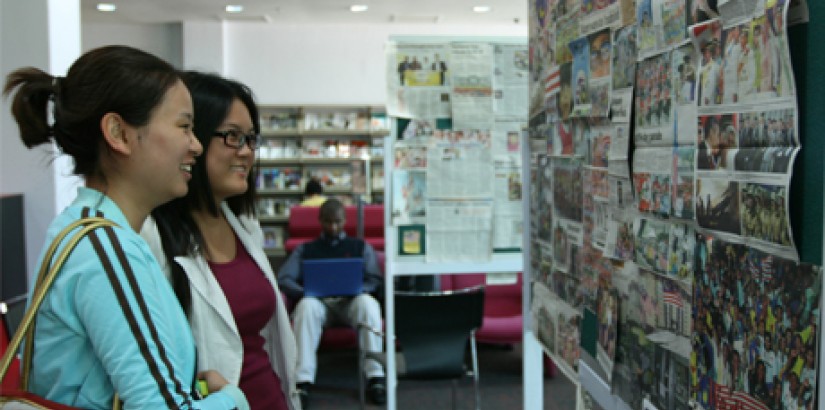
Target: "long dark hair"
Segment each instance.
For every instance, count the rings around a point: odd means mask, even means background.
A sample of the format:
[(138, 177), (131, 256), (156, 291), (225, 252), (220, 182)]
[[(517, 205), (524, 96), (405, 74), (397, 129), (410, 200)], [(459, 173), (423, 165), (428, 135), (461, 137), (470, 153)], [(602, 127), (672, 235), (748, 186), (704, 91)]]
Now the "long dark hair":
[[(7, 96), (14, 92), (11, 111), (19, 127), (21, 140), (29, 148), (54, 140), (62, 152), (71, 156), (74, 161), (74, 173), (86, 177), (95, 175), (105, 178), (100, 168), (100, 149), (103, 136), (100, 120), (107, 113), (117, 113), (130, 125), (139, 127), (147, 124), (154, 110), (161, 102), (169, 88), (175, 85), (180, 78), (180, 73), (168, 63), (155, 56), (140, 50), (124, 46), (106, 46), (89, 51), (76, 60), (69, 69), (66, 77), (55, 77), (33, 66), (15, 70), (7, 76), (3, 94)], [(53, 102), (52, 116), (53, 124), (49, 125), (49, 101)]]
[[(173, 258), (177, 256), (195, 255), (204, 252), (206, 245), (203, 235), (192, 217), (192, 210), (204, 210), (217, 217), (219, 213), (208, 177), (206, 164), (210, 143), (216, 131), (229, 114), (233, 100), (240, 100), (250, 113), (255, 133), (260, 134), (260, 123), (258, 111), (251, 90), (242, 83), (213, 74), (189, 71), (182, 73), (182, 77), (192, 96), (194, 109), (194, 132), (203, 147), (203, 154), (192, 168), (192, 177), (187, 195), (169, 202), (156, 208), (152, 213), (157, 225), (166, 259), (171, 271), (172, 286), (187, 316), (191, 309), (191, 294), (186, 274)], [(255, 181), (258, 167), (253, 167), (247, 178), (248, 189), (244, 193), (226, 199), (228, 207), (237, 215), (255, 215), (255, 202), (256, 198)]]

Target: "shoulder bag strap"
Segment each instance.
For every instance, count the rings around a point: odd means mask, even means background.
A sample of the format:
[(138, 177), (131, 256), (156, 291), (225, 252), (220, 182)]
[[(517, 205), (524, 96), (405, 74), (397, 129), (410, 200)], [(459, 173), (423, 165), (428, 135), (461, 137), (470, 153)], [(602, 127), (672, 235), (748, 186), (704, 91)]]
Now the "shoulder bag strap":
[[(105, 226), (117, 226), (114, 222), (104, 218), (94, 217), (92, 218), (84, 218), (74, 222), (62, 230), (55, 238), (49, 247), (43, 259), (30, 305), (26, 311), (20, 325), (9, 344), (0, 361), (0, 381), (4, 378), (12, 361), (16, 355), (25, 336), (33, 336), (35, 316), (47, 292), (69, 255), (84, 236), (94, 229)], [(31, 367), (31, 357), (24, 353), (22, 368), (22, 378), (23, 390), (26, 390), (28, 382), (28, 373)], [(57, 249), (67, 236), (79, 226), (84, 226), (72, 235), (55, 259), (53, 259)], [(27, 350), (32, 348), (32, 337), (27, 337)]]

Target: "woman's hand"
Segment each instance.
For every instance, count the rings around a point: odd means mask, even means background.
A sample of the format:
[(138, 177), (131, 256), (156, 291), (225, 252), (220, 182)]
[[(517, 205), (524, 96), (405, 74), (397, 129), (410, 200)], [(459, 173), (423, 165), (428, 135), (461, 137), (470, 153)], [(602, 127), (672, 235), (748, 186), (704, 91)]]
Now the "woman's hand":
[(198, 379), (203, 380), (207, 383), (207, 386), (209, 393), (212, 393), (220, 390), (229, 383), (220, 373), (214, 370), (207, 370), (198, 373)]

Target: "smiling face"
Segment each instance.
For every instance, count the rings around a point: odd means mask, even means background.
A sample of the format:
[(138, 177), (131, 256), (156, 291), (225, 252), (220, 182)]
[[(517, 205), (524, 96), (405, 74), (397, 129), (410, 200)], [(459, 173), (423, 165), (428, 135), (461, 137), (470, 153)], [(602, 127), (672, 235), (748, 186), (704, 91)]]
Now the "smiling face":
[(133, 139), (133, 162), (135, 171), (134, 180), (139, 182), (140, 192), (135, 192), (147, 206), (154, 207), (178, 197), (184, 196), (188, 191), (188, 182), (191, 178), (191, 168), (196, 158), (202, 151), (202, 147), (192, 132), (193, 107), (190, 93), (184, 84), (180, 81), (169, 89), (160, 104), (154, 109), (148, 124), (136, 129), (137, 138)]
[[(248, 176), (253, 166), (255, 158), (255, 152), (246, 145), (239, 149), (227, 146), (222, 137), (213, 137), (210, 141), (205, 160), (208, 178), (215, 200), (216, 204), (232, 196), (243, 194), (249, 188), (248, 181)], [(232, 103), (227, 116), (216, 131), (220, 132), (233, 130), (243, 135), (254, 134), (254, 126), (249, 112), (245, 105), (236, 98)]]

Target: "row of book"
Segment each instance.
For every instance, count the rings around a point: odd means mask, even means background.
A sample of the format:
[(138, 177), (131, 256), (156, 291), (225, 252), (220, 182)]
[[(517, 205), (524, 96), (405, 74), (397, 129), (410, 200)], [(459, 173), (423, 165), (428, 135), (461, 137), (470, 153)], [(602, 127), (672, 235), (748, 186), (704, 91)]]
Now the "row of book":
[[(364, 183), (363, 172), (355, 171), (356, 177), (353, 177), (353, 168), (345, 166), (336, 167), (315, 167), (307, 168), (304, 173), (300, 168), (292, 167), (269, 167), (261, 168), (256, 183), (256, 189), (273, 190), (295, 190), (297, 194), (303, 192), (305, 181), (311, 179), (317, 179), (325, 188), (344, 189), (351, 189), (358, 185), (363, 188)], [(384, 174), (383, 167), (372, 168), (370, 182), (373, 190), (383, 188), (384, 180)]]
[(384, 153), (383, 140), (370, 146), (366, 141), (358, 140), (353, 141), (343, 140), (331, 140), (305, 139), (302, 147), (296, 139), (272, 138), (265, 140), (258, 152), (259, 158), (266, 159), (301, 158), (363, 158), (367, 156), (374, 157), (383, 157)]
[(389, 129), (389, 120), (385, 113), (347, 112), (312, 112), (301, 115), (293, 113), (284, 112), (271, 114), (261, 118), (261, 125), (264, 129), (275, 130), (294, 130), (298, 129), (311, 130), (361, 130), (366, 131), (385, 130)]
[(298, 198), (264, 197), (257, 200), (257, 205), (258, 215), (262, 217), (289, 217), (291, 207), (296, 205), (300, 202)]

